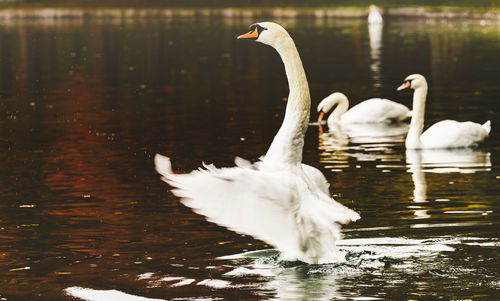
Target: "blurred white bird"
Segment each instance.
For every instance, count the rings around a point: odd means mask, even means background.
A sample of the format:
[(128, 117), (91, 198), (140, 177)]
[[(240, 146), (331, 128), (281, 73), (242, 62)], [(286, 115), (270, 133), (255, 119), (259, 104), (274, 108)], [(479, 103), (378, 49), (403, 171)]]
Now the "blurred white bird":
[(371, 24), (379, 24), (383, 23), (383, 18), (379, 10), (376, 6), (372, 4), (369, 8), (368, 21)]

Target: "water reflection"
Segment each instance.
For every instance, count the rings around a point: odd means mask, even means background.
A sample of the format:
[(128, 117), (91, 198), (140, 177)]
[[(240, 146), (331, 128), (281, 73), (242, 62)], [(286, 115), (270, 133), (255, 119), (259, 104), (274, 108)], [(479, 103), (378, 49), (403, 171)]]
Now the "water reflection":
[[(425, 176), (422, 170), (421, 151), (419, 150), (406, 150), (407, 164), (410, 164), (410, 167), (408, 171), (412, 174), (412, 179), (414, 184), (413, 199), (414, 203), (423, 203), (427, 202), (427, 186)], [(429, 218), (427, 211), (421, 204), (417, 204), (408, 206), (408, 208), (414, 211), (415, 218)]]
[(410, 169), (415, 168), (428, 172), (439, 173), (449, 173), (453, 172), (462, 173), (472, 173), (480, 171), (490, 171), (492, 166), (490, 158), (491, 154), (481, 149), (465, 148), (460, 149), (435, 149), (413, 150), (406, 150), (407, 163), (410, 167)]
[[(449, 173), (453, 172), (462, 173), (472, 173), (480, 171), (491, 171), (490, 153), (476, 149), (435, 149), (413, 150), (406, 149), (406, 162), (409, 167), (408, 172), (412, 173), (412, 178), (414, 185), (413, 198), (413, 202), (418, 203), (425, 203), (429, 201), (427, 198), (427, 184), (425, 174), (426, 172), (439, 173)], [(428, 210), (431, 206), (419, 204), (415, 204), (407, 207), (414, 212), (415, 218), (421, 219), (430, 218)], [(481, 211), (476, 211), (476, 213), (481, 214)], [(417, 226), (422, 227), (422, 225)]]
[(383, 161), (385, 162), (394, 161), (398, 162), (402, 160), (402, 156), (397, 150), (403, 144), (408, 128), (408, 124), (404, 123), (390, 124), (382, 123), (376, 124), (332, 124), (327, 132), (320, 131), (318, 145), (320, 152), (320, 162), (324, 163), (326, 168), (329, 168), (335, 171), (349, 166), (349, 158), (355, 158), (358, 162), (375, 161)]
[(370, 64), (371, 76), (374, 82), (374, 87), (380, 87), (382, 83), (382, 46), (383, 26), (384, 26), (382, 22), (369, 22), (368, 25), (370, 52), (371, 63)]
[(347, 145), (349, 142), (354, 143), (391, 143), (389, 142), (398, 143), (404, 141), (409, 127), (408, 123), (373, 123), (369, 124), (357, 123), (352, 123), (350, 124), (332, 124), (328, 126), (328, 132), (324, 132), (322, 125), (320, 125), (320, 135), (324, 138), (321, 140), (331, 140), (329, 144), (334, 145)]

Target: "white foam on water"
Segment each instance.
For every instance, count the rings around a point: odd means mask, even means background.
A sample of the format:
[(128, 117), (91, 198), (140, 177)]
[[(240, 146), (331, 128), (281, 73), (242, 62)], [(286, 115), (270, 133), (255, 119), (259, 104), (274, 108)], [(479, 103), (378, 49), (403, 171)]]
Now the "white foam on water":
[(269, 266), (266, 268), (256, 268), (248, 269), (250, 268), (240, 267), (236, 268), (233, 270), (222, 275), (227, 276), (237, 277), (252, 276), (256, 276), (271, 277), (275, 275), (276, 274), (275, 270), (271, 268)]
[(165, 282), (168, 282), (180, 280), (184, 279), (184, 277), (172, 276), (165, 276), (167, 277), (163, 277), (157, 281)]
[(170, 287), (179, 287), (189, 285), (193, 283), (194, 281), (195, 283), (195, 279), (185, 279), (183, 280), (178, 282), (170, 285)]
[(218, 289), (227, 288), (231, 287), (231, 282), (223, 280), (215, 279), (205, 279), (197, 283), (197, 285), (203, 285), (209, 287)]
[(148, 298), (140, 296), (131, 295), (117, 290), (98, 290), (80, 287), (70, 287), (63, 290), (67, 295), (88, 301), (164, 301), (164, 299), (158, 299)]
[[(358, 238), (340, 240), (337, 245), (342, 251), (347, 252), (354, 258), (361, 259), (361, 267), (376, 268), (384, 265), (383, 258), (401, 259), (423, 257), (435, 255), (441, 252), (452, 252), (456, 250), (453, 246), (463, 244), (481, 246), (499, 246), (498, 242), (493, 242), (489, 239), (474, 237), (459, 237), (445, 236), (425, 239), (413, 239), (401, 237)], [(276, 275), (276, 267), (273, 263), (277, 263), (277, 259), (272, 260), (278, 252), (275, 250), (263, 250), (237, 254), (218, 258), (219, 259), (237, 259), (246, 258), (261, 259), (242, 267), (238, 267), (231, 271), (224, 274), (225, 276), (240, 277), (251, 275), (270, 277)], [(271, 259), (270, 263), (265, 261), (266, 258)]]
[(149, 279), (153, 277), (154, 273), (150, 272), (146, 272), (148, 273), (144, 273), (137, 276), (137, 279), (140, 280)]

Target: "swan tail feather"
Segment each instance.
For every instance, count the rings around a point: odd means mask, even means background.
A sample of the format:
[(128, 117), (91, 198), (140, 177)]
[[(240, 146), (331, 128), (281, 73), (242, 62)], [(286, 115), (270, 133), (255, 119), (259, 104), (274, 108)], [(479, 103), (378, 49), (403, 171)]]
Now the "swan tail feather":
[(489, 134), (491, 130), (491, 121), (489, 120), (485, 122), (482, 126), (487, 132)]

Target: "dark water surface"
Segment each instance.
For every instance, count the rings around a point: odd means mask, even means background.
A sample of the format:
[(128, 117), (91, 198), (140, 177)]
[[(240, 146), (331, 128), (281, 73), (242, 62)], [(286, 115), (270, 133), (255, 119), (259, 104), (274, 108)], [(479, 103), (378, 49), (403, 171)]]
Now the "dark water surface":
[(477, 150), (429, 152), (406, 152), (403, 145), (405, 128), (374, 138), (351, 131), (350, 139), (338, 132), (318, 134), (318, 126), (311, 126), (306, 139), (304, 162), (321, 168), (330, 182), (334, 198), (361, 213), (362, 220), (344, 227), (344, 240), (339, 247), (348, 253), (346, 264), (309, 266), (279, 262), (274, 252), (218, 258), (268, 248), (265, 243), (231, 232), (208, 222), (179, 203), (154, 171), (152, 157), (158, 152), (172, 157), (175, 171), (190, 171), (204, 162), (230, 167), (236, 155), (254, 161), (265, 152), (282, 121), (288, 88), (282, 64), (276, 52), (268, 46), (234, 39), (257, 20), (200, 19), (115, 22), (5, 23), (0, 26), (0, 300), (68, 300), (70, 294), (92, 300), (125, 300), (118, 292), (154, 299), (269, 299), (311, 300), (334, 299), (363, 300), (392, 299), (495, 299), (499, 296), (500, 124), (500, 28), (497, 24), (435, 23), (394, 21), (369, 31), (366, 22), (305, 19), (287, 20), (285, 24), (298, 46), (310, 83), (313, 106), (334, 90), (346, 93), (353, 103), (379, 95), (411, 106), (411, 93), (394, 90), (409, 73), (423, 73), (428, 79), (430, 92), (427, 103), (426, 126), (443, 119), (492, 121), (492, 136)]

